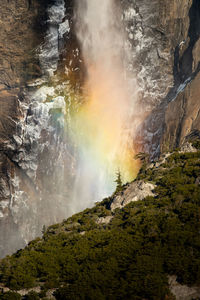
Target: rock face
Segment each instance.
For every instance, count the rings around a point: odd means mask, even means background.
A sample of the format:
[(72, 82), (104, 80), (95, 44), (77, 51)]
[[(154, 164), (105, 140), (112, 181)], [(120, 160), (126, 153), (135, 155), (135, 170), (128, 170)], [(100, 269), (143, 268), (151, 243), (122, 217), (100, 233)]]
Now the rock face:
[(177, 279), (176, 276), (169, 276), (169, 286), (172, 293), (176, 298), (174, 299), (179, 300), (188, 300), (199, 299), (200, 291), (200, 287), (187, 287), (189, 286), (179, 284), (176, 280)]
[[(178, 58), (183, 54), (189, 43), (189, 38), (190, 19), (193, 18), (189, 15), (192, 5), (192, 0), (178, 1), (180, 0), (168, 0), (164, 3), (160, 0), (151, 1), (151, 6), (147, 0), (140, 1), (134, 0), (130, 6), (129, 1), (123, 1), (123, 5), (126, 2), (127, 12), (125, 9), (125, 14), (133, 16), (127, 24), (127, 29), (129, 32), (129, 39), (135, 51), (133, 50), (135, 57), (135, 63), (136, 71), (142, 94), (143, 92), (142, 98), (146, 107), (151, 110), (152, 108), (157, 106), (166, 96), (174, 85), (174, 80), (179, 83), (182, 80), (187, 80), (187, 75), (183, 74), (179, 74), (180, 68)], [(186, 69), (183, 61), (181, 68)], [(148, 102), (150, 106), (146, 106)]]
[(170, 102), (166, 110), (165, 119), (165, 127), (164, 134), (162, 139), (163, 147), (162, 145), (164, 151), (171, 149), (174, 147), (178, 147), (182, 145), (185, 140), (190, 137), (191, 133), (200, 132), (200, 73), (198, 73), (194, 79), (189, 83), (185, 89), (181, 92), (179, 94), (174, 101)]
[(45, 25), (44, 21), (46, 17), (46, 6), (45, 1), (12, 0), (2, 2), (0, 16), (1, 24), (0, 33), (0, 56), (1, 54), (0, 78), (1, 90), (12, 89), (21, 87), (25, 83), (28, 78), (36, 77), (40, 75), (40, 69), (33, 53), (38, 44), (42, 41), (42, 38), (45, 31)]
[[(66, 112), (65, 101), (61, 91), (67, 88), (66, 77), (64, 71), (68, 63), (68, 72), (72, 74), (77, 65), (74, 53), (77, 47), (77, 43), (70, 30), (70, 24), (72, 16), (72, 1), (56, 0), (41, 1), (37, 0), (13, 0), (2, 4), (0, 15), (1, 24), (0, 47), (0, 58), (2, 62), (0, 68), (0, 172), (1, 176), (0, 181), (0, 257), (17, 250), (30, 240), (41, 234), (42, 225), (59, 222), (71, 212), (66, 202), (68, 197), (66, 192), (71, 184), (70, 180), (73, 169), (74, 160), (66, 143), (62, 128)], [(70, 54), (66, 60), (66, 44), (69, 39), (73, 41), (68, 49)]]
[[(0, 19), (1, 23), (0, 30), (0, 118), (0, 175), (1, 173), (0, 184), (0, 256), (4, 255), (4, 253), (8, 253), (10, 249), (15, 249), (17, 245), (24, 244), (16, 229), (17, 226), (14, 221), (9, 207), (13, 205), (13, 192), (14, 186), (13, 182), (15, 174), (21, 171), (17, 164), (12, 160), (18, 147), (22, 142), (20, 137), (17, 133), (17, 127), (21, 120), (23, 115), (21, 103), (25, 102), (23, 95), (23, 90), (27, 80), (35, 78), (41, 75), (40, 67), (34, 52), (39, 43), (41, 43), (45, 29), (45, 25), (44, 21), (46, 17), (46, 1), (10, 0), (12, 1), (3, 1), (1, 4)], [(7, 247), (5, 244), (5, 239), (7, 239)]]
[[(151, 152), (154, 156), (159, 155), (160, 151), (179, 146), (183, 141), (185, 136), (199, 128), (198, 111), (199, 62), (200, 62), (199, 42), (200, 34), (200, 5), (198, 0), (190, 0), (180, 1), (176, 0), (160, 1), (153, 1), (150, 6), (148, 1), (140, 1), (135, 0), (132, 5), (139, 19), (134, 26), (130, 27), (133, 31), (133, 37), (132, 44), (134, 48), (136, 44), (136, 58), (135, 63), (137, 71), (138, 81), (142, 91), (142, 101), (144, 101), (144, 110), (148, 110), (149, 114), (138, 132), (138, 136), (141, 136), (143, 150), (147, 152)], [(187, 108), (187, 116), (183, 115), (184, 108), (180, 109), (181, 101)], [(190, 103), (196, 98), (195, 107)], [(181, 129), (184, 121), (184, 129)], [(189, 129), (185, 129), (189, 123)], [(177, 130), (174, 131), (174, 125)]]
[(128, 186), (123, 193), (119, 193), (114, 199), (114, 200), (111, 205), (111, 209), (112, 211), (116, 209), (117, 208), (121, 208), (125, 206), (131, 202), (134, 201), (142, 200), (148, 196), (154, 196), (153, 191), (155, 187), (152, 183), (145, 182), (141, 181), (136, 181), (132, 183), (128, 185)]
[(175, 49), (174, 78), (175, 84), (180, 83), (175, 95), (167, 106), (165, 113), (164, 130), (162, 141), (162, 149), (163, 149), (181, 146), (185, 140), (191, 136), (199, 135), (200, 124), (199, 111), (199, 99), (200, 73), (199, 75), (200, 67), (200, 53), (199, 49), (200, 41), (200, 6), (199, 1), (193, 1), (190, 7), (189, 13), (190, 23), (186, 39), (182, 45)]
[(0, 30), (0, 98), (1, 103), (0, 112), (0, 138), (1, 150), (4, 154), (10, 152), (14, 151), (20, 140), (14, 137), (16, 129), (16, 122), (20, 120), (22, 113), (19, 106), (19, 100), (24, 101), (21, 93), (28, 79), (38, 78), (41, 74), (39, 63), (35, 54), (36, 47), (41, 43), (45, 29), (45, 25), (44, 21), (46, 17), (45, 7), (46, 8), (45, 1), (12, 0), (2, 2), (0, 16), (1, 25)]
[[(1, 175), (0, 188), (0, 257), (13, 252), (23, 246), (30, 240), (41, 234), (42, 226), (58, 222), (71, 213), (67, 202), (71, 185), (70, 179), (73, 175), (73, 168), (74, 158), (64, 136), (63, 124), (66, 113), (66, 106), (62, 91), (67, 89), (67, 76), (64, 71), (68, 64), (68, 72), (73, 73), (78, 64), (74, 54), (77, 47), (77, 42), (71, 33), (70, 26), (72, 15), (72, 1), (58, 0), (26, 0), (16, 1), (12, 0), (2, 5), (0, 18), (1, 22), (1, 51), (0, 56), (3, 62), (0, 74), (0, 151), (0, 171)], [(66, 44), (69, 39), (73, 41), (67, 49), (70, 54), (66, 60)]]

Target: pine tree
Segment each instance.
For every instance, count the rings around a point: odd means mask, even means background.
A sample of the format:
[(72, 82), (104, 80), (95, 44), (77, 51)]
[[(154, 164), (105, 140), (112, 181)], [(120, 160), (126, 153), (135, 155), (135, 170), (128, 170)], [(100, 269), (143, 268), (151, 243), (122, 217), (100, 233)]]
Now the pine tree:
[(114, 192), (118, 192), (122, 191), (123, 186), (122, 181), (121, 174), (119, 170), (118, 170), (117, 174), (116, 172), (117, 177), (115, 181), (117, 185), (116, 186), (116, 191)]

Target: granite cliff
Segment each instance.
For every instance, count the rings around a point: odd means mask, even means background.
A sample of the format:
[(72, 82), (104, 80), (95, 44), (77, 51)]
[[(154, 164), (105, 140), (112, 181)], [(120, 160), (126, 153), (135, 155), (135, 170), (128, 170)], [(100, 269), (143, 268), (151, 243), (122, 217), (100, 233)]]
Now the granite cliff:
[[(15, 249), (15, 245), (19, 243), (22, 244), (22, 238), (16, 229), (18, 225), (14, 220), (10, 209), (15, 205), (15, 200), (13, 196), (13, 179), (17, 173), (25, 177), (24, 181), (28, 180), (26, 176), (17, 164), (13, 159), (22, 141), (22, 128), (20, 128), (20, 124), (23, 117), (23, 113), (22, 108), (25, 103), (24, 90), (28, 80), (41, 76), (41, 71), (39, 63), (35, 54), (36, 47), (43, 41), (46, 26), (45, 22), (46, 18), (46, 1), (32, 1), (15, 0), (11, 1), (3, 1), (1, 4), (0, 21), (1, 19), (0, 36), (0, 127), (0, 172), (1, 176), (0, 191), (1, 212), (0, 229), (0, 248), (1, 256), (11, 249)], [(5, 238), (9, 242), (5, 246)]]
[[(136, 39), (136, 48), (139, 54), (135, 56), (139, 66), (137, 73), (139, 83), (142, 88), (142, 99), (144, 99), (144, 105), (150, 113), (148, 115), (141, 128), (141, 135), (144, 139), (143, 142), (145, 151), (150, 152), (155, 156), (163, 151), (178, 147), (182, 144), (187, 136), (199, 130), (198, 111), (199, 111), (198, 102), (198, 79), (200, 55), (198, 50), (199, 46), (200, 31), (199, 22), (199, 1), (170, 1), (153, 1), (150, 6), (147, 1), (135, 2), (138, 13), (141, 19), (134, 28), (139, 28), (134, 36), (138, 37), (138, 42)], [(147, 106), (148, 101), (151, 101), (150, 106)], [(195, 106), (191, 103), (195, 100)]]

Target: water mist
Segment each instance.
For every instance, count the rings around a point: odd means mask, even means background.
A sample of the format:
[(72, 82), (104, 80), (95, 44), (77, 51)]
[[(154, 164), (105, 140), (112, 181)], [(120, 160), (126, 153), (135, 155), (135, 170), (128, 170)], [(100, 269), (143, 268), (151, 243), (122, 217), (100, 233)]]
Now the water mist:
[(77, 38), (79, 42), (86, 70), (86, 77), (83, 92), (83, 103), (76, 113), (74, 113), (72, 120), (72, 137), (77, 145), (78, 151), (76, 177), (74, 189), (73, 205), (74, 211), (80, 210), (101, 199), (106, 196), (110, 195), (115, 189), (115, 185), (116, 172), (120, 172), (124, 183), (133, 179), (137, 173), (138, 165), (134, 158), (134, 152), (133, 137), (130, 128), (131, 117), (130, 112), (134, 105), (133, 95), (130, 95), (129, 91), (128, 82), (126, 78), (125, 64), (128, 52), (125, 46), (126, 35), (123, 26), (122, 14), (120, 8), (120, 2), (113, 0), (77, 0), (75, 8), (75, 27)]

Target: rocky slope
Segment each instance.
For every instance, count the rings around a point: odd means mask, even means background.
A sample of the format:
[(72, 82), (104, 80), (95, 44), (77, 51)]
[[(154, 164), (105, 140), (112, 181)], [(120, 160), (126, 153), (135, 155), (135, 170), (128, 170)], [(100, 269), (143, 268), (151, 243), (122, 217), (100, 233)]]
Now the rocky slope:
[[(73, 14), (74, 1), (70, 0), (44, 1), (13, 0), (4, 2), (1, 6), (0, 19), (1, 23), (0, 38), (0, 160), (0, 256), (13, 251), (40, 233), (43, 224), (56, 222), (72, 212), (66, 204), (70, 196), (68, 192), (73, 183), (73, 173), (75, 169), (74, 148), (68, 146), (67, 139), (63, 137), (62, 125), (66, 110), (63, 92), (67, 93), (69, 102), (76, 97), (74, 91), (78, 93), (84, 80), (85, 72), (78, 43), (74, 33)], [(186, 140), (192, 139), (199, 135), (199, 102), (200, 20), (200, 6), (198, 0), (168, 0), (164, 3), (160, 0), (149, 1), (145, 0), (121, 0), (123, 11), (123, 19), (128, 37), (125, 43), (131, 54), (127, 63), (127, 77), (134, 92), (133, 80), (137, 75), (140, 97), (140, 109), (137, 113), (142, 115), (143, 123), (138, 129), (137, 139), (139, 149), (151, 153), (153, 158), (162, 152), (179, 146)], [(55, 194), (58, 200), (55, 207)]]

